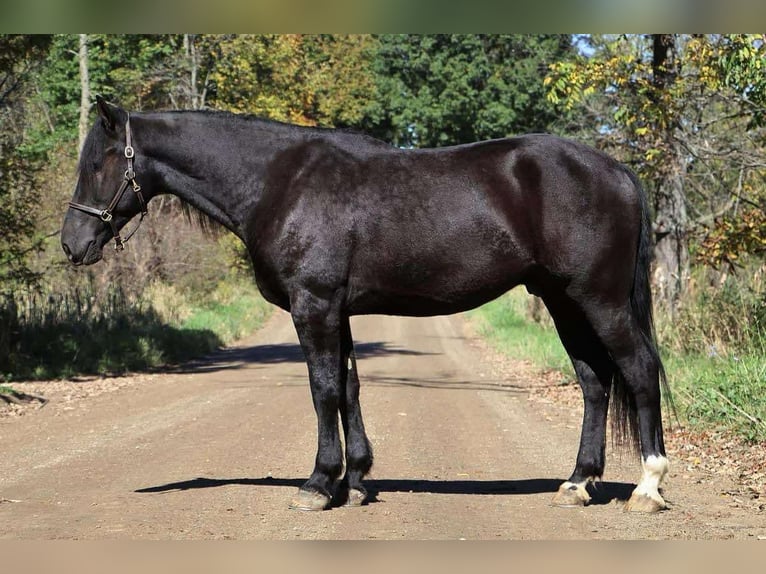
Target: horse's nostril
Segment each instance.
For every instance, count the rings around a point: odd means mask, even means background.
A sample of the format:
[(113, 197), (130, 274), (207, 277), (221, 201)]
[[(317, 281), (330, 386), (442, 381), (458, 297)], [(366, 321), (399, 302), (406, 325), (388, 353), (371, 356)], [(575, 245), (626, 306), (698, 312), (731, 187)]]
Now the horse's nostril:
[(68, 245), (64, 243), (62, 243), (62, 248), (65, 253), (70, 261), (71, 261), (73, 257), (70, 249)]

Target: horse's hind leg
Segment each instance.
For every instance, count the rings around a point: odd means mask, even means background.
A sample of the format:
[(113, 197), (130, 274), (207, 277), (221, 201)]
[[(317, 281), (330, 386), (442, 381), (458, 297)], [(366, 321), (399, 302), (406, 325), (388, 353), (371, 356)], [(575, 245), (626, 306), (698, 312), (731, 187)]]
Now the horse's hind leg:
[(349, 319), (343, 317), (341, 329), (342, 365), (342, 396), (340, 404), (340, 413), (345, 437), (346, 459), (346, 471), (341, 487), (342, 502), (347, 506), (358, 506), (364, 503), (368, 494), (362, 483), (363, 478), (371, 468), (373, 461), (372, 449), (365, 431), (359, 398), (359, 390), (360, 386)]
[(548, 297), (546, 302), (563, 344), (569, 355), (583, 393), (584, 409), (581, 437), (574, 471), (568, 480), (562, 484), (551, 502), (558, 506), (583, 506), (591, 500), (587, 491), (586, 486), (603, 475), (605, 464), (605, 435), (612, 376), (614, 372), (614, 366), (591, 326), (583, 314), (574, 303), (561, 297), (553, 298)]
[(621, 426), (637, 426), (643, 471), (642, 477), (626, 505), (626, 511), (655, 512), (666, 508), (666, 504), (659, 492), (659, 486), (669, 467), (665, 453), (661, 415), (660, 374), (661, 365), (657, 352), (649, 338), (642, 333), (628, 306), (621, 309), (607, 308), (593, 309), (589, 316), (618, 370), (615, 380), (615, 386), (624, 386), (624, 391), (614, 398), (621, 400), (625, 419)]

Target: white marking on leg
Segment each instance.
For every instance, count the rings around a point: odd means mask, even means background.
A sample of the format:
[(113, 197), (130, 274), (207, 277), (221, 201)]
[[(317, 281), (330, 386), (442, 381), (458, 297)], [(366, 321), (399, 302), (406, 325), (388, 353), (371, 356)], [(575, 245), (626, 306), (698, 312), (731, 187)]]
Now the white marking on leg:
[(668, 471), (669, 465), (666, 457), (651, 455), (642, 461), (643, 473), (641, 479), (633, 493), (633, 496), (642, 495), (648, 496), (658, 502), (664, 507), (665, 503), (662, 497), (659, 493), (659, 487), (662, 480)]

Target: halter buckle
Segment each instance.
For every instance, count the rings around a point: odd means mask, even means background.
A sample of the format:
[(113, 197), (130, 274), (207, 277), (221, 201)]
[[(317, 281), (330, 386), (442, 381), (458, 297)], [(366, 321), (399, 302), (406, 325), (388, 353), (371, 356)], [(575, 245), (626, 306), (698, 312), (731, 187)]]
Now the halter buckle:
[[(124, 250), (125, 244), (133, 235), (137, 230), (147, 213), (147, 208), (141, 191), (141, 187), (135, 179), (136, 175), (133, 169), (133, 164), (132, 160), (136, 154), (131, 144), (129, 116), (126, 125), (126, 136), (127, 142), (124, 150), (124, 154), (128, 161), (128, 168), (125, 172), (124, 179), (109, 205), (106, 209), (102, 210), (85, 205), (73, 202), (69, 202), (69, 207), (76, 209), (97, 217), (110, 226), (115, 242), (115, 250), (120, 251)], [(141, 217), (136, 227), (123, 239), (120, 235), (113, 221), (113, 215), (112, 210), (115, 209), (127, 187), (128, 183), (130, 183), (141, 205)]]

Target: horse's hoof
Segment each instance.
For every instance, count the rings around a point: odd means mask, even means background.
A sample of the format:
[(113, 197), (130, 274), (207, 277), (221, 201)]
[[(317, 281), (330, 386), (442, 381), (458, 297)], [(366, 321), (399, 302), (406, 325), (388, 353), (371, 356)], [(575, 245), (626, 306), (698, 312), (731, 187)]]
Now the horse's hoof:
[(661, 497), (658, 499), (652, 497), (647, 494), (642, 494), (634, 493), (625, 505), (625, 511), (630, 512), (655, 513), (667, 509), (667, 505)]
[(329, 507), (330, 501), (330, 497), (317, 491), (310, 491), (299, 489), (297, 493), (290, 502), (289, 507), (291, 509), (306, 511), (320, 511)]
[(579, 484), (575, 484), (568, 481), (561, 485), (552, 500), (551, 504), (555, 506), (564, 507), (582, 507), (589, 503), (591, 498), (584, 485), (585, 483)]
[(346, 500), (343, 506), (350, 507), (357, 507), (361, 506), (365, 503), (367, 495), (364, 491), (356, 489), (349, 489)]

